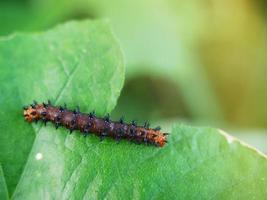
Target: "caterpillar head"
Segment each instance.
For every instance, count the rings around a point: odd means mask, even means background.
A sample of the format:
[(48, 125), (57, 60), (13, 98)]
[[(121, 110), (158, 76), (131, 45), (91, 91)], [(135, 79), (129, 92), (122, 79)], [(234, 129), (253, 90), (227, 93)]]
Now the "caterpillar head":
[(29, 122), (31, 122), (39, 119), (40, 117), (37, 112), (36, 109), (31, 106), (27, 107), (25, 107), (23, 112), (25, 120)]
[(167, 135), (168, 134), (164, 133), (160, 135), (158, 135), (158, 136), (154, 138), (155, 143), (159, 146), (162, 147), (167, 143)]

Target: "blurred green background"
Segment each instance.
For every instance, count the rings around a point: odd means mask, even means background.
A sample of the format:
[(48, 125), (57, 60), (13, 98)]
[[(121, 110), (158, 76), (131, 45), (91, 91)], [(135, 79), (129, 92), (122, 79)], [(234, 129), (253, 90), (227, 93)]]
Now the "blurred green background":
[(267, 153), (267, 91), (266, 87), (267, 79), (267, 17), (265, 12), (267, 4), (262, 0), (238, 0), (234, 1), (228, 0), (221, 1), (215, 0), (137, 0), (133, 1), (117, 0), (6, 0), (0, 0), (0, 35), (4, 36), (17, 32), (33, 32), (45, 30), (65, 21), (74, 20), (108, 18), (121, 45), (124, 52), (126, 68), (126, 75), (125, 84), (117, 105), (112, 115), (115, 119), (124, 114), (127, 120), (136, 119), (141, 123), (148, 119), (153, 125), (162, 124), (166, 130), (174, 120), (196, 125), (201, 125), (219, 127), (257, 147)]

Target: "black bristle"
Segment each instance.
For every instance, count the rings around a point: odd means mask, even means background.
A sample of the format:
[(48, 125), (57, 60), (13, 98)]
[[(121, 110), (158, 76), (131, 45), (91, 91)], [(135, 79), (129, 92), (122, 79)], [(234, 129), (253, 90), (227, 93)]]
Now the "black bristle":
[(159, 127), (158, 125), (157, 127), (153, 129), (156, 131), (160, 131), (161, 129), (160, 125)]
[(42, 119), (43, 122), (46, 127), (47, 121), (46, 119)]
[(26, 110), (28, 109), (28, 106), (23, 106), (23, 109)]
[(104, 118), (104, 119), (106, 122), (110, 122), (110, 115), (108, 113)]
[(150, 125), (149, 122), (146, 121), (144, 124), (144, 128), (149, 128)]
[(79, 114), (80, 112), (80, 108), (79, 109), (78, 105), (74, 111), (74, 114)]
[(36, 105), (38, 104), (36, 100), (33, 100), (33, 104)]
[(49, 106), (50, 104), (51, 106), (51, 101), (50, 100), (47, 101)]
[(43, 106), (46, 108), (47, 108), (47, 104), (43, 102)]
[(119, 123), (122, 124), (124, 123), (124, 117), (123, 116), (119, 119)]
[(132, 120), (131, 124), (133, 125), (131, 126), (137, 126), (137, 124), (136, 120)]
[(96, 117), (95, 116), (95, 111), (93, 111), (89, 113), (89, 117), (92, 118)]
[(61, 112), (65, 110), (64, 109), (62, 106), (59, 106), (59, 109)]
[(103, 141), (105, 136), (108, 134), (104, 132), (103, 131), (100, 135), (100, 141)]
[(59, 123), (55, 123), (55, 128), (58, 129), (59, 125)]

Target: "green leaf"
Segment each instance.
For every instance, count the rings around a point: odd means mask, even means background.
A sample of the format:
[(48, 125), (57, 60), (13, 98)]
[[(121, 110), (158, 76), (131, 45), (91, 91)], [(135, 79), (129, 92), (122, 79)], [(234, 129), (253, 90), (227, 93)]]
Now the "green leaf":
[(173, 130), (169, 138), (169, 143), (163, 148), (157, 148), (150, 146), (130, 144), (124, 140), (118, 145), (109, 138), (100, 144), (98, 138), (90, 137), (85, 139), (78, 134), (71, 135), (61, 134), (52, 127), (48, 127), (41, 130), (36, 139), (23, 174), (14, 195), (15, 199), (36, 199), (40, 198), (59, 199), (147, 199), (260, 199), (267, 195), (267, 164), (266, 157), (247, 147), (219, 130), (208, 128), (194, 128), (178, 124)]
[(2, 168), (1, 164), (0, 167), (0, 199), (4, 200), (7, 199), (8, 199), (8, 192), (6, 183)]
[(106, 23), (101, 21), (85, 21), (80, 23), (71, 22), (44, 33), (29, 35), (14, 35), (0, 40), (0, 78), (1, 88), (0, 105), (1, 109), (0, 114), (0, 161), (4, 170), (0, 175), (0, 191), (5, 197), (8, 193), (15, 199), (153, 199), (263, 199), (267, 194), (266, 190), (267, 182), (267, 164), (266, 157), (255, 150), (248, 147), (219, 130), (208, 128), (195, 128), (177, 124), (169, 137), (169, 142), (163, 149), (150, 146), (131, 144), (127, 141), (122, 141), (118, 146), (111, 138), (101, 142), (95, 135), (85, 138), (77, 132), (70, 136), (65, 128), (56, 129), (50, 124), (44, 128), (40, 123), (30, 125), (24, 122), (22, 115), (22, 106), (29, 103), (34, 99), (38, 101), (49, 99), (56, 104), (62, 104), (66, 102), (72, 108), (78, 104), (85, 113), (94, 108), (100, 116), (113, 109), (121, 89), (124, 77), (124, 71), (120, 49)]
[[(95, 109), (98, 115), (102, 115), (112, 110), (115, 105), (124, 81), (124, 70), (121, 51), (106, 21), (85, 21), (83, 22), (71, 22), (57, 27), (47, 32), (29, 35), (18, 34), (5, 38), (0, 39), (0, 78), (1, 88), (0, 105), (1, 109), (0, 114), (0, 157), (8, 188), (10, 194), (12, 194), (19, 180), (24, 168), (36, 136), (38, 141), (38, 132), (41, 136), (44, 130), (48, 132), (49, 128), (44, 128), (39, 124), (30, 125), (25, 122), (22, 115), (22, 106), (31, 104), (34, 99), (40, 102), (50, 99), (55, 104), (63, 104), (65, 101), (69, 107), (74, 109), (75, 106), (80, 106), (81, 110), (87, 112)], [(68, 134), (66, 130), (56, 131), (56, 134), (60, 137), (64, 137)], [(51, 156), (55, 156), (57, 152), (51, 152)], [(50, 130), (47, 134), (54, 132)]]

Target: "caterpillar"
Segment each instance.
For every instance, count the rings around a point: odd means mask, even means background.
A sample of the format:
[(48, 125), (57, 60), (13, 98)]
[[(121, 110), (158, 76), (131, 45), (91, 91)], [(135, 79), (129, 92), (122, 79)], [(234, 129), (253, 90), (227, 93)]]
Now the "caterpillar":
[(45, 126), (48, 121), (54, 124), (56, 129), (60, 126), (66, 127), (71, 133), (75, 130), (79, 130), (85, 137), (91, 133), (99, 136), (101, 141), (107, 136), (113, 138), (118, 142), (122, 139), (126, 139), (140, 144), (140, 143), (151, 144), (159, 147), (163, 147), (167, 142), (167, 137), (168, 133), (163, 133), (160, 131), (160, 127), (153, 128), (149, 128), (149, 123), (145, 122), (144, 126), (138, 126), (135, 120), (130, 123), (125, 123), (122, 117), (119, 121), (111, 121), (109, 115), (109, 114), (102, 118), (96, 116), (94, 112), (90, 112), (89, 114), (81, 113), (78, 106), (74, 111), (67, 109), (66, 103), (64, 107), (60, 106), (55, 106), (50, 103), (52, 102), (38, 104), (35, 100), (34, 103), (28, 106), (23, 107), (23, 111), (24, 119), (29, 122), (36, 122), (40, 120), (44, 122)]

